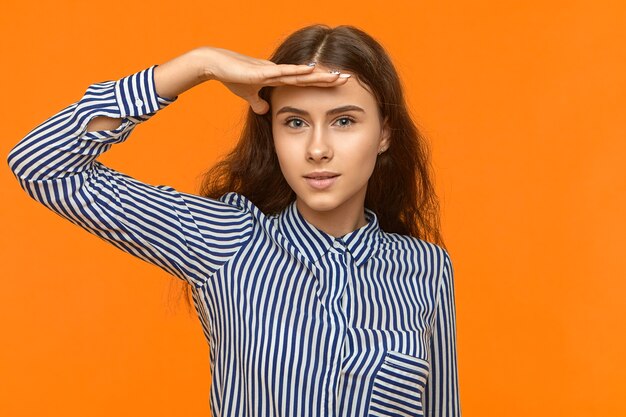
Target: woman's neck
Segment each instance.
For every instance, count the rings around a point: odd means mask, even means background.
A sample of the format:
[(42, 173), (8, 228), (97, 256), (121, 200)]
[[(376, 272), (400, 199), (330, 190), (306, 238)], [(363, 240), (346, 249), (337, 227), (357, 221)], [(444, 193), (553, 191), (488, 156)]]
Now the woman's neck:
[(334, 237), (340, 237), (366, 225), (367, 221), (365, 215), (363, 202), (347, 202), (331, 210), (325, 211), (317, 211), (308, 206), (301, 200), (297, 198), (296, 207), (305, 220), (317, 228)]

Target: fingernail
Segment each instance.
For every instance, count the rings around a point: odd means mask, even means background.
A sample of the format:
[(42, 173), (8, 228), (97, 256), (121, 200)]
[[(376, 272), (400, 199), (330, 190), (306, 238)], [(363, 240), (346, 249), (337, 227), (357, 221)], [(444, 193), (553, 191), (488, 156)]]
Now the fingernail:
[(329, 72), (334, 75), (339, 74), (340, 74), (340, 71), (334, 70), (333, 70), (329, 71)]
[(307, 64), (307, 66), (312, 67), (316, 65), (316, 64), (315, 62), (311, 62)]
[(349, 74), (343, 73), (339, 75), (339, 78), (347, 78), (351, 77), (351, 74)]

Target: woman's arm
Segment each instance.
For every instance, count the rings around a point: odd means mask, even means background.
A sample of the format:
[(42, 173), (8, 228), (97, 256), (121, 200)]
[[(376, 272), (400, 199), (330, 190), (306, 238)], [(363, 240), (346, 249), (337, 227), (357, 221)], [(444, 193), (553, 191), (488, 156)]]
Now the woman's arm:
[[(155, 68), (154, 73), (154, 81), (156, 92), (160, 97), (170, 97), (175, 98), (182, 93), (195, 86), (206, 81), (214, 79), (219, 81), (226, 85), (232, 92), (248, 101), (255, 112), (263, 115), (269, 108), (268, 104), (258, 97), (258, 92), (262, 86), (287, 84), (305, 86), (333, 86), (340, 85), (348, 80), (338, 74), (319, 72), (314, 72), (314, 67), (299, 65), (276, 65), (270, 61), (253, 58), (224, 49), (208, 47), (200, 47), (173, 59)], [(87, 131), (113, 129), (120, 125), (121, 120), (104, 117), (96, 117), (87, 127)]]
[[(158, 96), (170, 101), (176, 100), (177, 96), (191, 88), (207, 80), (205, 69), (207, 65), (206, 59), (202, 54), (200, 49), (196, 49), (188, 52), (165, 63), (159, 66), (154, 69), (154, 81), (155, 91)], [(111, 130), (116, 128), (121, 124), (122, 118), (112, 118), (104, 116), (99, 116), (91, 120), (87, 127), (87, 131)]]
[(457, 363), (455, 298), (454, 293), (454, 275), (451, 261), (447, 252), (443, 251), (443, 258), (444, 266), (438, 294), (437, 310), (435, 316), (431, 341), (431, 366), (429, 378), (426, 389), (424, 405), (426, 417), (461, 417), (461, 412)]
[[(234, 251), (245, 239), (252, 222), (244, 212), (218, 201), (194, 199), (165, 186), (151, 186), (110, 168), (96, 160), (113, 145), (125, 142), (135, 127), (174, 101), (156, 95), (153, 78), (154, 66), (119, 80), (92, 84), (79, 101), (70, 105), (29, 132), (9, 153), (8, 162), (20, 184), (27, 194), (59, 215), (130, 254), (156, 265), (172, 275), (197, 285), (202, 284)], [(87, 132), (86, 127), (96, 116), (116, 120), (113, 128)], [(212, 228), (208, 221), (219, 217), (234, 219), (233, 226), (220, 229), (217, 220)]]
[[(292, 78), (298, 74), (305, 74), (301, 82), (320, 82), (320, 77), (305, 66), (277, 66), (272, 63), (257, 64), (256, 60), (233, 53), (229, 55), (211, 48), (199, 48), (158, 66), (154, 66), (118, 80), (92, 84), (78, 102), (71, 104), (32, 130), (9, 152), (8, 163), (23, 189), (33, 198), (58, 214), (128, 253), (154, 264), (171, 274), (199, 286), (231, 256), (250, 235), (252, 224), (250, 213), (226, 202), (178, 192), (165, 185), (151, 186), (110, 168), (97, 161), (97, 157), (113, 145), (124, 142), (136, 127), (176, 100), (177, 95), (203, 81), (217, 79), (243, 93), (251, 104), (262, 85), (298, 82)], [(325, 86), (340, 82), (335, 75)], [(270, 77), (258, 76), (261, 71), (274, 76)], [(256, 63), (245, 62), (245, 58)]]

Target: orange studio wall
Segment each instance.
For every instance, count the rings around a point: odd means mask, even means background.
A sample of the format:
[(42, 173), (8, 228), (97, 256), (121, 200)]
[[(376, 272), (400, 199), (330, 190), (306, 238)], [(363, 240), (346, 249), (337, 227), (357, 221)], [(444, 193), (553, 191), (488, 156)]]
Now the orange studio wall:
[[(386, 46), (400, 71), (413, 116), (431, 145), (437, 190), (441, 200), (442, 226), (455, 271), (459, 376), (464, 417), (569, 416), (626, 416), (625, 282), (626, 98), (626, 4), (618, 1), (457, 1), (379, 2), (355, 1), (302, 3), (270, 0), (263, 2), (81, 2), (65, 0), (31, 3), (9, 0), (0, 14), (1, 87), (0, 147), (5, 158), (11, 148), (35, 126), (80, 97), (90, 83), (116, 79), (167, 60), (199, 45), (219, 46), (264, 59), (288, 33), (310, 23), (351, 24), (365, 29)], [(0, 170), (2, 198), (2, 275), (0, 295), (0, 415), (15, 417), (46, 416), (209, 416), (209, 352), (198, 320), (178, 299), (175, 278), (114, 248), (34, 202), (22, 191), (6, 163)], [(229, 150), (236, 139), (246, 105), (217, 83), (207, 83), (183, 94), (176, 103), (134, 131), (129, 140), (102, 155), (101, 162), (150, 184), (168, 184), (184, 192), (197, 193), (201, 174)]]

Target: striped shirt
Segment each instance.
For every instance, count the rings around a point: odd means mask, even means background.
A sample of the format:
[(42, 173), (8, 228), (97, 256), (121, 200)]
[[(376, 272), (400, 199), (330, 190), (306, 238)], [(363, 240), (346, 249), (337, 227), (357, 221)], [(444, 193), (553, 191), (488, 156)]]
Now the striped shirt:
[[(125, 141), (134, 128), (177, 99), (159, 97), (154, 87), (154, 66), (118, 80), (92, 84), (78, 102), (73, 103), (32, 130), (11, 151), (7, 159), (22, 188), (33, 198), (63, 217), (130, 254), (151, 263), (192, 286), (195, 307), (210, 349), (211, 386), (210, 403), (213, 416), (301, 416), (305, 417), (366, 416), (461, 416), (458, 384), (453, 270), (448, 253), (441, 247), (417, 238), (382, 231), (375, 213), (365, 207), (366, 225), (340, 237), (331, 236), (305, 221), (293, 202), (278, 214), (266, 215), (242, 194), (230, 192), (216, 200), (184, 193), (164, 185), (148, 185), (104, 165), (95, 159), (113, 145)], [(123, 119), (120, 126), (114, 130), (86, 132), (86, 125), (97, 115)]]

